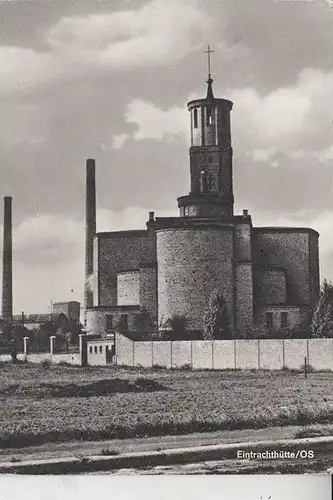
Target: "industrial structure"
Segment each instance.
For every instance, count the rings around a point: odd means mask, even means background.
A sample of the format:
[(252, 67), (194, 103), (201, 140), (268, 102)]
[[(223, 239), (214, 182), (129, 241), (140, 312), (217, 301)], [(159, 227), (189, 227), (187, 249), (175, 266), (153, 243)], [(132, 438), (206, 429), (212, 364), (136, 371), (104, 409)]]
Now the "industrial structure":
[(190, 159), (190, 194), (178, 198), (179, 217), (155, 217), (154, 212), (150, 212), (145, 230), (106, 232), (93, 234), (96, 226), (95, 169), (94, 160), (87, 160), (86, 237), (86, 293), (85, 310), (88, 333), (103, 334), (112, 331), (115, 327), (130, 331), (151, 328), (157, 330), (167, 320), (176, 316), (185, 318), (188, 331), (202, 332), (204, 328), (204, 317), (213, 294), (222, 297), (226, 305), (231, 334), (246, 337), (249, 330), (255, 327), (265, 330), (274, 329), (293, 329), (308, 324), (319, 293), (319, 272), (318, 233), (312, 229), (299, 227), (253, 227), (251, 216), (246, 209), (239, 215), (234, 215), (233, 176), (233, 155), (230, 118), (233, 102), (214, 97), (211, 74), (208, 76), (206, 97), (188, 102), (191, 132)]

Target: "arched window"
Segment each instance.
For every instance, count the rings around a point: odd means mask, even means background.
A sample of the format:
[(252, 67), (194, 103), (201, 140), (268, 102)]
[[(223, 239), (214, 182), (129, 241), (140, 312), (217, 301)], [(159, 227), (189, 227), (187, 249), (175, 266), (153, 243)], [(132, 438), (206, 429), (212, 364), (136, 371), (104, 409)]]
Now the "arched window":
[(206, 125), (209, 126), (212, 124), (212, 117), (213, 111), (211, 107), (207, 107), (209, 108), (206, 108)]
[(194, 125), (193, 125), (195, 129), (198, 128), (198, 112), (197, 108), (195, 108), (193, 114)]

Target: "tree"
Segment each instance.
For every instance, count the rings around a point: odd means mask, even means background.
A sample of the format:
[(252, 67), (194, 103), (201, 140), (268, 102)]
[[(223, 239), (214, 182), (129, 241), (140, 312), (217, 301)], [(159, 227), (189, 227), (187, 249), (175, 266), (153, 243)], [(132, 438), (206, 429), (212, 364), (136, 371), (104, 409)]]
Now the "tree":
[(333, 284), (325, 279), (323, 282), (320, 293), (314, 312), (311, 325), (311, 330), (313, 337), (319, 338), (324, 337), (333, 337)]
[(170, 340), (177, 340), (183, 338), (185, 333), (186, 329), (187, 320), (185, 316), (181, 315), (174, 314), (174, 315), (167, 319), (163, 324), (163, 329), (165, 329), (164, 333), (164, 337)]
[(223, 296), (219, 293), (213, 292), (210, 296), (208, 307), (205, 313), (204, 318), (204, 340), (221, 339), (227, 339), (231, 337), (231, 329), (229, 319), (227, 304)]

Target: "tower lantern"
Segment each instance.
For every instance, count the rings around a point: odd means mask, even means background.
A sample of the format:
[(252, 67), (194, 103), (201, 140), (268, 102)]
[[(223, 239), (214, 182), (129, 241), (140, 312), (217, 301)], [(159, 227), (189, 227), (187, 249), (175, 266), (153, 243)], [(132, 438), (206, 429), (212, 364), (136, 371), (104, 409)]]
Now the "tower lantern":
[(213, 92), (213, 80), (211, 76), (210, 55), (213, 52), (208, 44), (207, 52), (208, 56), (208, 68), (207, 93), (205, 98), (190, 101), (187, 105), (190, 113), (191, 131), (190, 159), (191, 190), (189, 195), (178, 198), (178, 205), (180, 209), (180, 216), (190, 216), (217, 217), (227, 215), (233, 215), (233, 201), (232, 156), (230, 116), (233, 104), (230, 100), (215, 98)]

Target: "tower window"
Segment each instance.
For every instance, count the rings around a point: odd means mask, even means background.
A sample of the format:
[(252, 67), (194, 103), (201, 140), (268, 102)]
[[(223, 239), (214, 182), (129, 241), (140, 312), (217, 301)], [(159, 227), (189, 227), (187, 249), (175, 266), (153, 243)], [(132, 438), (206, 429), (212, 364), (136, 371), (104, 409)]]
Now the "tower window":
[(273, 314), (272, 312), (267, 312), (265, 315), (265, 319), (267, 329), (268, 328), (272, 328), (273, 326)]
[(113, 315), (111, 314), (107, 314), (106, 317), (106, 331), (109, 331), (113, 329)]
[(288, 326), (288, 312), (281, 312), (281, 328), (287, 328)]
[(195, 107), (193, 114), (194, 126), (195, 129), (198, 128), (198, 111)]
[(206, 111), (206, 122), (207, 126), (210, 126), (212, 123), (212, 108), (207, 108)]
[(121, 314), (120, 321), (121, 326), (123, 330), (127, 331), (128, 329), (128, 315), (126, 314)]
[(187, 205), (184, 209), (184, 215), (185, 217), (189, 216), (189, 208)]

